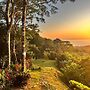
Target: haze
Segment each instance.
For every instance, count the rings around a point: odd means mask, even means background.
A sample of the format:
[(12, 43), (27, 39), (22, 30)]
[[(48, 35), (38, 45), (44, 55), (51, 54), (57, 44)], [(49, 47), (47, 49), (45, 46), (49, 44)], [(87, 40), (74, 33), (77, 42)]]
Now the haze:
[(73, 3), (68, 1), (63, 4), (60, 4), (60, 3), (57, 5), (59, 9), (57, 14), (50, 16), (52, 17), (46, 18), (46, 22), (45, 24), (41, 24), (40, 30), (41, 28), (41, 36), (53, 39), (55, 38), (59, 38), (65, 40), (69, 40), (75, 45), (89, 45), (90, 43), (90, 0), (77, 0)]

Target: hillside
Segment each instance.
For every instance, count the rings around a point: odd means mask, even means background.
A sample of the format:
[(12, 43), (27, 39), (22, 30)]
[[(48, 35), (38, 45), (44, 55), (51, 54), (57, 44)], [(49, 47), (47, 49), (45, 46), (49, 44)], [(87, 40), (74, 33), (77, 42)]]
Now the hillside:
[(86, 82), (90, 87), (90, 59), (85, 59), (87, 60), (84, 60), (80, 63), (84, 69), (85, 74), (86, 73), (85, 77), (86, 81)]
[(30, 72), (31, 78), (29, 79), (27, 84), (25, 88), (23, 89), (26, 90), (68, 90), (68, 87), (60, 80), (60, 76), (62, 76), (62, 73), (55, 68), (56, 66), (56, 62), (51, 60), (46, 60), (48, 61), (44, 60), (36, 60), (38, 61), (33, 61), (34, 65), (32, 66), (36, 67), (40, 66), (41, 68), (42, 69), (35, 70), (31, 70)]
[(76, 48), (80, 51), (84, 53), (90, 53), (90, 45), (86, 45), (88, 46), (76, 46)]

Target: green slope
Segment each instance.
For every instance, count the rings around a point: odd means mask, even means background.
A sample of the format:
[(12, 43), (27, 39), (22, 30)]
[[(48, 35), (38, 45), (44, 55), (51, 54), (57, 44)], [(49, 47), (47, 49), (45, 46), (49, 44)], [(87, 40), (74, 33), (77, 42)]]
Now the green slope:
[(25, 90), (68, 90), (68, 87), (60, 80), (60, 76), (62, 76), (62, 73), (56, 69), (56, 62), (51, 60), (34, 60), (33, 63), (33, 67), (35, 67), (35, 68), (39, 66), (40, 67), (42, 68), (38, 70), (31, 70), (29, 71), (31, 76), (31, 77), (28, 81), (28, 83), (24, 89)]

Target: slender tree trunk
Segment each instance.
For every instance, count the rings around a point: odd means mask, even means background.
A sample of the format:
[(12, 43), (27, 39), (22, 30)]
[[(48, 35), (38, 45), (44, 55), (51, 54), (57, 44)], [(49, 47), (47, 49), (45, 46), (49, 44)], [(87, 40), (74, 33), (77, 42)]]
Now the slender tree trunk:
[(25, 38), (26, 28), (26, 14), (27, 4), (27, 0), (23, 0), (23, 5), (22, 18), (22, 71), (24, 71), (25, 73), (26, 69), (26, 42)]
[(9, 12), (10, 6), (9, 8), (10, 2), (10, 0), (7, 1), (6, 10), (6, 21), (7, 25), (8, 37), (8, 51), (9, 63), (9, 70), (10, 68), (10, 63), (11, 59), (10, 48), (10, 36), (9, 23)]
[[(9, 59), (9, 63), (8, 67), (9, 65), (9, 69), (10, 71), (11, 61), (11, 53), (10, 40), (10, 35), (13, 22), (13, 18), (14, 10), (14, 0), (7, 0), (6, 9), (6, 21), (8, 34), (8, 53)], [(12, 10), (10, 14), (10, 3), (12, 4), (12, 9), (11, 10)]]
[[(13, 56), (12, 54), (13, 58), (14, 61), (13, 62), (15, 65), (17, 63), (17, 59), (16, 50), (16, 44), (15, 35), (13, 35)], [(16, 31), (12, 32), (15, 34), (16, 34)]]
[(10, 71), (11, 61), (11, 47), (10, 42), (11, 44), (10, 39), (10, 30), (8, 30), (8, 48), (9, 60), (9, 69)]
[(16, 19), (14, 22), (14, 30), (13, 34), (14, 32), (13, 39), (13, 54), (15, 61), (14, 62), (15, 64), (18, 63), (16, 51), (16, 41), (15, 37), (17, 32), (17, 23), (16, 25), (17, 21)]
[(17, 63), (17, 59), (16, 50), (16, 45), (15, 47), (16, 43), (15, 38), (14, 36), (14, 40), (13, 44), (14, 42), (13, 51), (15, 58), (15, 63)]

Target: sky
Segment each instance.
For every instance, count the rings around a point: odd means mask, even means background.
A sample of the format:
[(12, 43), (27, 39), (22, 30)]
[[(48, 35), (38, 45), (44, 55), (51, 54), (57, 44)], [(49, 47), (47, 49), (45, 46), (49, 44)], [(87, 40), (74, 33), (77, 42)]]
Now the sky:
[(77, 45), (89, 45), (90, 43), (90, 0), (77, 0), (73, 3), (67, 0), (68, 1), (63, 4), (58, 3), (57, 8), (58, 6), (58, 10), (59, 9), (57, 14), (51, 15), (51, 17), (46, 18), (46, 22), (45, 24), (41, 23), (40, 26), (41, 33), (39, 34), (43, 37), (44, 37), (52, 39), (59, 38), (63, 40), (67, 40), (71, 41), (72, 44)]
[[(40, 31), (41, 31), (40, 35), (43, 37), (49, 38), (52, 39), (59, 38), (63, 40), (67, 40), (71, 41), (72, 44), (77, 45), (90, 45), (90, 0), (77, 0), (73, 3), (68, 0), (63, 4), (59, 3), (57, 5), (58, 9), (58, 13), (45, 18), (46, 19), (46, 23), (40, 23)], [(1, 1), (3, 0), (0, 0)]]

